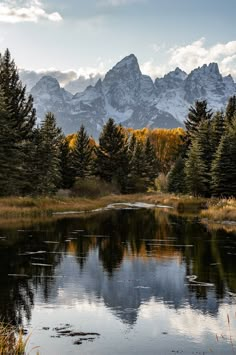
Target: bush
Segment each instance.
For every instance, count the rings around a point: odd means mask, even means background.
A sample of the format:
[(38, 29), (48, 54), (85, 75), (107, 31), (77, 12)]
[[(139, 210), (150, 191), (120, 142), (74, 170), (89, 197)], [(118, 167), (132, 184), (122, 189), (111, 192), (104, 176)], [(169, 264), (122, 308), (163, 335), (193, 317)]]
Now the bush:
[(158, 177), (155, 181), (155, 186), (157, 190), (158, 191), (163, 192), (167, 192), (168, 190), (168, 179), (166, 175), (162, 173), (160, 173)]
[(93, 178), (81, 179), (77, 179), (73, 187), (71, 192), (73, 197), (82, 197), (95, 198), (104, 196), (112, 194), (119, 194), (119, 190), (116, 183), (108, 183), (104, 181), (99, 178), (91, 177)]

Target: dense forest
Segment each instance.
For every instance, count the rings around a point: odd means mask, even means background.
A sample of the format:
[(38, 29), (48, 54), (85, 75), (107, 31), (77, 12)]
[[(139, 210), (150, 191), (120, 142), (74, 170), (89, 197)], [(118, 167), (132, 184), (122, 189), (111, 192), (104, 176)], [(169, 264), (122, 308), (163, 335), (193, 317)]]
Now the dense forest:
[(151, 129), (131, 130), (116, 124), (111, 117), (104, 126), (98, 142), (88, 135), (85, 129), (82, 125), (77, 132), (66, 137), (56, 123), (56, 119), (52, 113), (47, 113), (40, 125), (36, 126), (36, 114), (33, 104), (33, 98), (26, 93), (26, 89), (20, 81), (17, 68), (8, 50), (0, 57), (0, 196), (50, 195), (55, 194), (60, 189), (73, 191), (77, 193), (98, 185), (113, 192), (132, 193), (158, 189), (178, 193), (187, 193), (197, 196), (236, 196), (236, 96), (230, 98), (225, 112), (218, 112), (214, 113), (208, 109), (206, 101), (197, 101), (194, 106), (190, 107), (188, 117), (185, 123), (186, 129)]

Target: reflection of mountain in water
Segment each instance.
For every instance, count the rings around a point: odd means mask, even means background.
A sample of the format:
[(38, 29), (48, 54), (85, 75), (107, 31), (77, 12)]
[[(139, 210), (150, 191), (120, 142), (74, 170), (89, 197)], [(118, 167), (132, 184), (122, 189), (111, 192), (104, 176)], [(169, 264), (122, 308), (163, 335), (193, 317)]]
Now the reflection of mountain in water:
[(124, 259), (120, 267), (115, 270), (112, 275), (105, 273), (98, 257), (98, 250), (93, 250), (90, 253), (82, 269), (79, 270), (74, 259), (70, 258), (66, 258), (56, 270), (56, 274), (60, 275), (64, 275), (64, 278), (58, 278), (52, 286), (49, 302), (53, 304), (58, 304), (72, 305), (77, 302), (81, 302), (85, 299), (89, 299), (91, 303), (100, 300), (118, 316), (122, 321), (132, 324), (136, 322), (140, 306), (144, 303), (149, 302), (152, 298), (157, 302), (164, 302), (167, 306), (177, 308), (185, 307), (188, 304), (204, 312), (206, 311), (215, 314), (218, 308), (216, 300), (215, 292), (207, 292), (207, 297), (204, 299), (197, 299), (191, 291), (186, 283), (186, 267), (185, 263), (180, 264), (176, 259), (163, 261), (159, 261), (150, 257), (148, 261), (136, 258), (134, 259)]
[[(24, 315), (30, 320), (32, 306), (38, 302), (45, 304), (74, 306), (85, 301), (103, 303), (124, 322), (131, 324), (136, 322), (141, 305), (153, 301), (164, 303), (168, 307), (179, 309), (189, 306), (204, 313), (217, 314), (219, 305), (227, 296), (226, 290), (236, 293), (235, 256), (234, 236), (222, 231), (210, 233), (205, 227), (193, 219), (186, 219), (169, 215), (158, 210), (143, 210), (127, 211), (112, 211), (75, 218), (67, 218), (31, 226), (31, 230), (23, 233), (9, 228), (0, 231), (0, 235), (6, 235), (6, 241), (0, 241), (0, 317), (14, 323), (20, 323)], [(205, 287), (189, 284), (186, 275), (196, 274), (199, 281), (212, 283), (215, 287)], [(36, 259), (43, 259), (35, 262), (51, 264), (51, 268), (32, 268), (32, 263)], [(28, 251), (38, 251), (39, 249), (47, 252), (43, 255), (21, 255)], [(28, 278), (10, 278), (7, 274), (28, 274)], [(83, 233), (77, 234), (76, 230), (82, 230), (91, 237), (83, 237)], [(105, 235), (111, 238), (96, 238), (96, 235)]]

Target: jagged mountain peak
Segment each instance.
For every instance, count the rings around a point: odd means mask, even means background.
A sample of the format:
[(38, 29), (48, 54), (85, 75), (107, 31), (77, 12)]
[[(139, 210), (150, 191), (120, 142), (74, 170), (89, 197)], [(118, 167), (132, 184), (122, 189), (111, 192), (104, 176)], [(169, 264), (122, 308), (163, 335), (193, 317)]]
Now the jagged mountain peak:
[(129, 80), (133, 77), (141, 76), (142, 75), (137, 58), (136, 59), (135, 55), (131, 54), (132, 55), (127, 56), (117, 63), (112, 69), (108, 71), (106, 75), (105, 74), (104, 82), (108, 81), (116, 75), (120, 75), (123, 79), (127, 78), (127, 80)]
[(219, 67), (217, 63), (213, 62), (212, 64), (211, 62), (208, 66), (208, 69), (210, 73), (213, 73), (217, 75), (220, 75)]
[(59, 83), (56, 78), (54, 78), (48, 75), (44, 76), (35, 84), (31, 91), (33, 91), (32, 92), (40, 90), (41, 91), (45, 91), (49, 92), (60, 91), (61, 89)]
[(125, 66), (130, 67), (139, 66), (137, 57), (133, 54), (131, 54), (125, 57), (121, 60), (115, 65), (115, 68), (123, 68)]
[(176, 69), (172, 72), (175, 77), (182, 80), (185, 80), (187, 76), (187, 73), (179, 68), (180, 67), (176, 67)]
[(204, 64), (204, 65), (195, 69), (193, 69), (189, 75), (190, 76), (197, 76), (201, 75), (206, 78), (208, 76), (212, 76), (221, 77), (218, 64), (213, 62), (213, 63), (208, 64)]
[(70, 94), (60, 87), (56, 79), (49, 76), (42, 77), (31, 91), (34, 98), (38, 117), (42, 119), (45, 112), (50, 111), (54, 112), (65, 133), (70, 133), (78, 130), (82, 123), (90, 134), (97, 138), (103, 125), (109, 117), (113, 117), (117, 123), (121, 122), (124, 126), (136, 128), (153, 127), (159, 127), (172, 128), (181, 126), (187, 115), (189, 107), (197, 100), (206, 99), (209, 105), (214, 111), (224, 109), (230, 96), (236, 95), (236, 85), (230, 75), (224, 77), (220, 74), (218, 64), (214, 63), (206, 64), (193, 70), (189, 75), (178, 67), (153, 83), (151, 77), (142, 74), (136, 57), (132, 54), (119, 61), (105, 76), (103, 80), (97, 77), (94, 83), (81, 92), (74, 95)]

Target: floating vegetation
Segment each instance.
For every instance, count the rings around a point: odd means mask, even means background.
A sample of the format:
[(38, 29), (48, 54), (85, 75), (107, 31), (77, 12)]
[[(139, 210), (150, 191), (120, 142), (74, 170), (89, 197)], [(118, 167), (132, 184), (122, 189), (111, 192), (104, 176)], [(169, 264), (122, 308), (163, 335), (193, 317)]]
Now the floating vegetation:
[(198, 281), (195, 280), (198, 278), (196, 275), (188, 275), (190, 276), (186, 276), (186, 277), (189, 281), (192, 287), (193, 286), (197, 286), (208, 287), (212, 287), (215, 285), (211, 283), (202, 282)]

